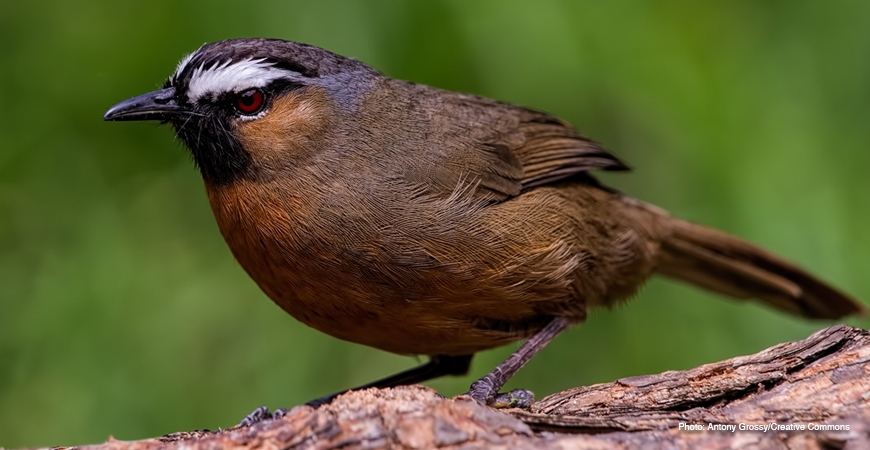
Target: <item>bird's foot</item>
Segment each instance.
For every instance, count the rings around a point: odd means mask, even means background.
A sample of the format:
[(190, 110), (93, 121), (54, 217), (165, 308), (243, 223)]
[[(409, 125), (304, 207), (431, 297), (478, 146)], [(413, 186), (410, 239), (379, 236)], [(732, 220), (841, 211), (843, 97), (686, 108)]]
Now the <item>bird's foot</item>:
[(523, 389), (515, 389), (507, 393), (498, 393), (498, 389), (502, 386), (497, 386), (490, 374), (472, 383), (472, 384), (467, 394), (480, 403), (500, 409), (511, 408), (529, 409), (534, 401), (534, 392)]
[(284, 408), (279, 408), (272, 412), (265, 406), (260, 406), (246, 416), (237, 426), (237, 428), (244, 428), (266, 420), (276, 419), (282, 417), (287, 414), (287, 410)]
[(524, 389), (514, 389), (506, 393), (497, 393), (493, 398), (490, 406), (500, 409), (514, 408), (529, 409), (534, 402), (534, 394), (532, 391)]

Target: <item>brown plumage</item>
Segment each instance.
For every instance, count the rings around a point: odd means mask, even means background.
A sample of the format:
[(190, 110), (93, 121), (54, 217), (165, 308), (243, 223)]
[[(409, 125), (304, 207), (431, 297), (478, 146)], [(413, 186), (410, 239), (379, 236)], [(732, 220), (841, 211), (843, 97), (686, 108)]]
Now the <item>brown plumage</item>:
[[(119, 104), (105, 115), (112, 120), (159, 118), (170, 122), (191, 150), (205, 180), (208, 197), (223, 236), (242, 267), (278, 305), (304, 323), (336, 337), (397, 353), (432, 355), (429, 365), (372, 384), (386, 386), (462, 371), (473, 353), (535, 335), (514, 357), (475, 384), (470, 394), (489, 402), (502, 383), (551, 338), (569, 324), (583, 321), (589, 307), (607, 306), (630, 297), (656, 271), (733, 297), (758, 299), (781, 310), (812, 318), (836, 318), (865, 311), (862, 305), (794, 265), (736, 237), (686, 222), (598, 184), (589, 170), (627, 170), (626, 164), (596, 143), (578, 134), (569, 124), (539, 112), (483, 98), (390, 79), (360, 63), (311, 46), (276, 40), (242, 39), (205, 45), (181, 65), (162, 90)], [(261, 93), (263, 106), (253, 103)]]

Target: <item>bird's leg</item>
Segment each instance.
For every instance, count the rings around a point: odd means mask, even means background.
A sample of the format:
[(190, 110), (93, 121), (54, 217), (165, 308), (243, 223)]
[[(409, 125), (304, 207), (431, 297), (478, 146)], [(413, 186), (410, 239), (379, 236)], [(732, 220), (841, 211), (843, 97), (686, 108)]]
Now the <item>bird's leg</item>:
[(485, 376), (472, 383), (468, 395), (481, 403), (503, 407), (514, 406), (525, 407), (530, 405), (533, 400), (533, 394), (525, 390), (517, 389), (505, 394), (498, 394), (499, 389), (537, 353), (562, 331), (566, 329), (570, 323), (566, 318), (556, 317), (543, 328), (530, 338), (517, 350)]
[[(433, 355), (428, 362), (413, 368), (375, 381), (355, 388), (335, 393), (309, 401), (306, 405), (316, 408), (329, 403), (336, 397), (350, 390), (356, 390), (374, 387), (384, 388), (418, 383), (446, 375), (465, 375), (468, 371), (470, 364), (473, 355), (452, 356), (440, 355)], [(283, 408), (277, 409), (273, 414), (265, 406), (261, 406), (248, 415), (239, 423), (238, 427), (246, 427), (263, 420), (281, 417), (286, 414), (287, 410)]]

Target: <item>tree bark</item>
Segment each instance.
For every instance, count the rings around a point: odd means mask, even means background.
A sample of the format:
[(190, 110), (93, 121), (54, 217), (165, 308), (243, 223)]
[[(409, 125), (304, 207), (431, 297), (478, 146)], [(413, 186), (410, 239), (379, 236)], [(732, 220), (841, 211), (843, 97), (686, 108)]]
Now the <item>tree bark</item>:
[(283, 418), (261, 422), (249, 428), (175, 433), (159, 438), (130, 442), (112, 440), (89, 448), (96, 449), (335, 448), (495, 448), (526, 449), (572, 448), (765, 449), (799, 448), (820, 449), (839, 448), (870, 449), (870, 334), (864, 330), (839, 325), (817, 332), (805, 340), (777, 345), (754, 355), (739, 357), (682, 371), (627, 378), (610, 383), (577, 388), (554, 394), (534, 404), (530, 410), (496, 410), (480, 405), (464, 395), (447, 400), (428, 388), (417, 386), (351, 392), (316, 410), (305, 406), (294, 408)]

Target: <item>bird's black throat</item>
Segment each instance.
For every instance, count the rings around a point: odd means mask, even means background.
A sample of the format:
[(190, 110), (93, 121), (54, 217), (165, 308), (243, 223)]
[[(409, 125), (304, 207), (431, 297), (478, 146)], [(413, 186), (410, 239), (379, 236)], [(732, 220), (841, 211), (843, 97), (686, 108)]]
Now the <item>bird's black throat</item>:
[(248, 172), (251, 166), (251, 157), (243, 148), (241, 144), (229, 129), (230, 125), (219, 117), (188, 117), (181, 120), (170, 121), (177, 135), (191, 152), (194, 162), (201, 172), (203, 179), (212, 184), (221, 185), (229, 184), (243, 176)]

